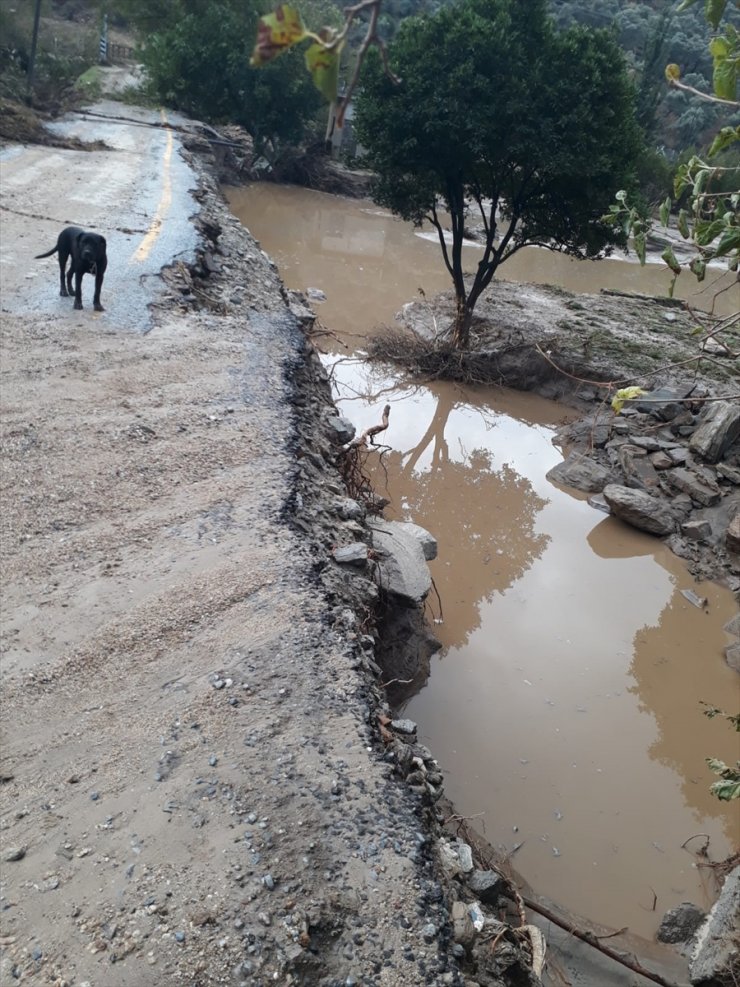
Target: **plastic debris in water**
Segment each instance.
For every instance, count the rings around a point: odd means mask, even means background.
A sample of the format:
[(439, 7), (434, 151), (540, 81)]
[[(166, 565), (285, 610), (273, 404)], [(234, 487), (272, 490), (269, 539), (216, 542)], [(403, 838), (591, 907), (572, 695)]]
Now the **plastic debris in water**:
[(559, 809), (555, 809), (554, 811), (554, 815), (557, 820), (562, 820), (563, 816), (563, 814)]
[(681, 595), (696, 607), (700, 609), (704, 609), (708, 606), (708, 602), (707, 598), (698, 596), (693, 590), (685, 589), (681, 591)]
[(556, 847), (552, 847), (552, 852), (555, 857), (559, 857), (561, 854), (558, 848)]

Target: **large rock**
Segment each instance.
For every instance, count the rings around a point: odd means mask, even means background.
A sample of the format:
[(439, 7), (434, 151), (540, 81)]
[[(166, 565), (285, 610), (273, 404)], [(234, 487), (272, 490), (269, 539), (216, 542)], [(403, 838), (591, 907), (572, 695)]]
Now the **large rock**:
[(634, 444), (628, 443), (619, 447), (619, 462), (624, 474), (626, 486), (647, 490), (657, 489), (659, 485), (659, 479), (655, 468), (648, 458), (645, 450)]
[(583, 491), (592, 493), (602, 491), (606, 484), (613, 478), (611, 472), (605, 467), (586, 456), (573, 452), (561, 463), (556, 466), (547, 473), (547, 479), (562, 485), (570, 486)]
[(716, 463), (724, 453), (740, 435), (740, 402), (719, 401), (709, 404), (702, 416), (701, 422), (689, 441), (690, 448), (709, 462)]
[(725, 536), (725, 541), (727, 549), (733, 553), (740, 554), (740, 512), (730, 521)]
[(689, 967), (691, 983), (697, 985), (720, 983), (732, 984), (740, 982), (740, 937), (738, 933), (737, 919), (740, 914), (740, 865), (727, 876), (719, 897), (697, 934), (696, 943)]
[(716, 505), (721, 498), (721, 494), (715, 482), (708, 477), (699, 475), (695, 472), (686, 468), (678, 467), (664, 474), (672, 489), (689, 495), (693, 501), (707, 507)]
[(421, 603), (431, 588), (431, 577), (426, 560), (436, 555), (436, 542), (428, 532), (416, 525), (401, 522), (372, 519), (368, 525), (371, 531), (380, 575), (380, 587), (416, 604)]
[(672, 420), (682, 413), (685, 409), (684, 399), (691, 393), (694, 385), (689, 384), (678, 387), (661, 387), (637, 399), (632, 403), (637, 410), (650, 415), (663, 421), (668, 421)]
[(681, 944), (689, 942), (693, 937), (706, 918), (706, 913), (691, 902), (684, 902), (666, 912), (662, 921), (656, 937), (659, 941), (674, 944)]
[(603, 489), (603, 495), (613, 514), (634, 527), (652, 534), (660, 536), (672, 534), (676, 529), (676, 519), (668, 504), (640, 490), (610, 483)]

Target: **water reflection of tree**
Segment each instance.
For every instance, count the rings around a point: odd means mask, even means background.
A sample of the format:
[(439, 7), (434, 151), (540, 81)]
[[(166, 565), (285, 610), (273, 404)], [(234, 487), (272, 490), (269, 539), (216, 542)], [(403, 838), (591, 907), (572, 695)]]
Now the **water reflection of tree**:
[[(495, 592), (502, 592), (516, 581), (543, 551), (550, 537), (534, 532), (535, 518), (546, 502), (535, 493), (529, 481), (507, 465), (494, 466), (490, 450), (483, 448), (466, 451), (459, 435), (460, 449), (451, 457), (447, 435), (450, 414), (459, 402), (451, 385), (435, 388), (437, 404), (429, 426), (417, 445), (405, 453), (395, 451), (387, 454), (388, 486), (394, 505), (403, 504), (403, 514), (429, 529), (439, 540), (439, 561), (433, 565), (435, 582), (444, 608), (444, 625), (437, 630), (447, 647), (461, 647), (480, 623), (479, 605)], [(420, 470), (419, 461), (428, 454), (432, 459)]]
[[(651, 758), (672, 769), (680, 780), (682, 794), (687, 806), (706, 816), (722, 818), (729, 840), (736, 844), (740, 838), (736, 809), (713, 798), (708, 791), (713, 779), (703, 759), (710, 754), (732, 761), (736, 759), (736, 734), (703, 717), (699, 699), (705, 699), (720, 706), (727, 703), (727, 695), (739, 696), (736, 674), (723, 662), (716, 627), (705, 615), (688, 604), (675, 589), (673, 595), (660, 614), (656, 625), (641, 627), (635, 634), (630, 671), (636, 683), (628, 690), (636, 696), (640, 711), (652, 716), (658, 734), (648, 749)], [(655, 553), (655, 541), (609, 518), (597, 525), (588, 536), (589, 545), (601, 558), (628, 558)], [(680, 564), (676, 559), (668, 572), (678, 571)], [(656, 562), (663, 562), (658, 552)]]
[[(740, 838), (740, 826), (736, 807), (718, 801), (709, 794), (709, 786), (714, 779), (703, 760), (708, 755), (722, 757), (731, 763), (737, 756), (737, 735), (718, 721), (711, 721), (703, 716), (699, 699), (704, 698), (719, 705), (727, 701), (728, 694), (738, 697), (736, 674), (723, 663), (719, 648), (710, 648), (705, 629), (696, 621), (686, 620), (687, 608), (682, 596), (676, 594), (662, 612), (657, 626), (643, 628), (636, 634), (631, 668), (636, 684), (629, 689), (638, 697), (639, 708), (654, 717), (658, 735), (649, 748), (650, 757), (674, 770), (680, 778), (682, 794), (687, 805), (705, 816), (716, 816), (723, 819), (728, 839), (736, 844)], [(679, 649), (678, 640), (695, 639), (695, 654), (686, 654), (687, 648)], [(703, 620), (705, 614), (689, 614)], [(676, 660), (676, 653), (682, 653), (683, 660)], [(713, 669), (708, 668), (710, 662), (716, 663)]]

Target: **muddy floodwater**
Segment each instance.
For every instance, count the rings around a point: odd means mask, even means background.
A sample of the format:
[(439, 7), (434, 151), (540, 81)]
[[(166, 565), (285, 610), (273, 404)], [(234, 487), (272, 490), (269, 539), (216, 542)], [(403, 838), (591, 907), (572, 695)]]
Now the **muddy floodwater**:
[[(661, 543), (591, 509), (582, 495), (555, 487), (544, 476), (562, 457), (552, 437), (568, 410), (537, 397), (496, 388), (465, 388), (447, 383), (416, 387), (391, 368), (370, 367), (362, 358), (363, 339), (421, 290), (430, 296), (449, 285), (437, 244), (368, 203), (267, 184), (229, 192), (232, 208), (276, 262), (289, 288), (321, 288), (328, 300), (316, 306), (320, 319), (348, 348), (329, 335), (322, 342), (334, 372), (340, 409), (359, 429), (378, 422), (385, 402), (392, 407), (382, 467), (375, 468), (375, 485), (392, 500), (389, 515), (413, 520), (432, 531), (440, 545), (432, 570), (440, 601), (432, 593), (427, 610), (442, 647), (403, 708), (444, 768), (447, 794), (494, 846), (513, 854), (514, 865), (536, 891), (595, 921), (651, 938), (665, 910), (684, 900), (707, 905), (714, 890), (708, 873), (690, 851), (703, 843), (690, 837), (707, 834), (711, 859), (723, 859), (740, 840), (740, 812), (710, 797), (706, 755), (736, 759), (737, 738), (723, 721), (704, 718), (699, 700), (734, 710), (740, 698), (740, 678), (724, 664), (725, 624), (738, 610), (729, 592), (716, 584), (696, 584), (683, 566)], [(616, 260), (580, 264), (544, 251), (531, 249), (513, 260), (502, 276), (595, 292), (603, 286), (654, 294), (664, 292), (669, 278), (662, 267)], [(700, 610), (681, 594), (690, 588), (709, 602)]]

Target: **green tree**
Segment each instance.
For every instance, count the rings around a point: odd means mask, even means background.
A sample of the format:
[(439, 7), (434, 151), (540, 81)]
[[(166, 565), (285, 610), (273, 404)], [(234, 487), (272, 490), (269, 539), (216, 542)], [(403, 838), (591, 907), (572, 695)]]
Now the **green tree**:
[(142, 37), (142, 58), (152, 92), (167, 105), (212, 122), (233, 122), (243, 125), (254, 139), (257, 152), (274, 162), (284, 146), (297, 144), (304, 138), (323, 102), (305, 69), (303, 53), (290, 51), (275, 63), (260, 69), (250, 67), (249, 61), (259, 15), (263, 12), (263, 6), (250, 0), (159, 0), (155, 3), (127, 0), (118, 6), (128, 16)]
[[(397, 87), (387, 77), (379, 57), (369, 59), (355, 118), (357, 137), (368, 150), (368, 165), (376, 171), (375, 200), (416, 225), (428, 220), (435, 226), (458, 301), (453, 344), (467, 347), (474, 307), (502, 263), (526, 245), (539, 245), (580, 257), (596, 257), (624, 239), (623, 234), (600, 219), (613, 194), (614, 181), (630, 187), (642, 140), (633, 112), (634, 96), (620, 49), (607, 33), (576, 27), (558, 34), (547, 17), (545, 0), (464, 0), (427, 18), (411, 18), (403, 23), (389, 51), (391, 68), (403, 80)], [(471, 281), (463, 275), (463, 239), (469, 205), (479, 211), (485, 231), (485, 250)], [(445, 210), (451, 225), (451, 244), (444, 235)]]

